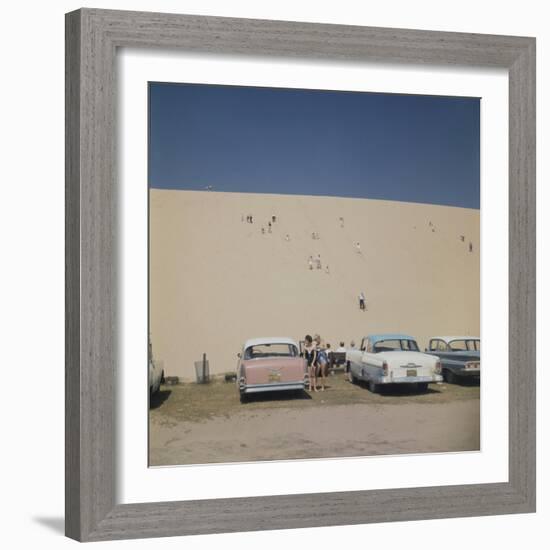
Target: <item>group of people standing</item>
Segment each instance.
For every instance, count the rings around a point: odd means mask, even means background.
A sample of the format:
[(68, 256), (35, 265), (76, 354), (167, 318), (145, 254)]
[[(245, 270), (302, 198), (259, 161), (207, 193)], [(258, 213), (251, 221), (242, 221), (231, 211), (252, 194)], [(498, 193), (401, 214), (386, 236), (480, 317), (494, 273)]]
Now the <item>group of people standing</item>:
[[(321, 391), (325, 391), (328, 370), (331, 363), (331, 358), (332, 350), (329, 343), (325, 344), (318, 334), (312, 337), (307, 333), (304, 342), (304, 358), (307, 363), (307, 370), (309, 381), (309, 391), (319, 391), (316, 383), (321, 382)], [(344, 342), (340, 342), (340, 347), (335, 351), (340, 352), (345, 352)]]
[[(307, 367), (309, 383), (308, 391), (319, 391), (318, 386), (320, 382), (320, 390), (324, 392), (326, 385), (326, 380), (329, 368), (333, 361), (331, 356), (332, 350), (329, 343), (325, 344), (318, 333), (312, 337), (309, 333), (304, 340), (303, 356), (307, 363)], [(336, 353), (346, 353), (346, 349), (344, 346), (344, 342), (340, 342), (340, 347), (336, 349)], [(349, 363), (345, 360), (345, 378), (349, 380)], [(350, 347), (353, 351), (355, 347), (355, 342), (351, 340)]]
[[(303, 355), (307, 363), (309, 383), (309, 391), (318, 391), (317, 383), (320, 381), (321, 387), (321, 391), (324, 391), (326, 386), (326, 380), (329, 368), (333, 361), (331, 345), (328, 343), (325, 344), (318, 333), (313, 337), (309, 334), (305, 336)], [(344, 346), (344, 342), (340, 342), (340, 347), (335, 351), (338, 353), (347, 352)], [(356, 346), (353, 341), (351, 347)]]
[(321, 381), (321, 391), (325, 391), (326, 377), (328, 372), (329, 356), (330, 344), (327, 344), (328, 348), (324, 346), (320, 335), (316, 335), (312, 338), (309, 334), (305, 336), (304, 350), (303, 351), (307, 366), (309, 382), (309, 391), (318, 391), (317, 383), (318, 379)]

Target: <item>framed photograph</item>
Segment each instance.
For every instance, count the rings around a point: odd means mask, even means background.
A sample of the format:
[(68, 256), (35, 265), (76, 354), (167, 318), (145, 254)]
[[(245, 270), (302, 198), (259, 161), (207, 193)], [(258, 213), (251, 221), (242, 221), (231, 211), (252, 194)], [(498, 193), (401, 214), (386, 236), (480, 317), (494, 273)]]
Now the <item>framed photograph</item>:
[(84, 9), (66, 17), (66, 536), (89, 541), (535, 512), (535, 42), (532, 38)]

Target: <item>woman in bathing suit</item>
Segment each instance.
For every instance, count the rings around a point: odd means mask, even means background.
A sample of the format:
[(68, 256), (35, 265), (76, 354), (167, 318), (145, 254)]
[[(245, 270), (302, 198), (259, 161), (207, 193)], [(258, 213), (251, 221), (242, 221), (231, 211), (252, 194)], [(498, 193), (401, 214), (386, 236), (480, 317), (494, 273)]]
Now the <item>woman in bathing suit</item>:
[(309, 380), (309, 391), (317, 391), (316, 380), (316, 372), (317, 352), (316, 348), (313, 343), (312, 335), (306, 335), (305, 338), (304, 353), (304, 357), (307, 363), (307, 367)]

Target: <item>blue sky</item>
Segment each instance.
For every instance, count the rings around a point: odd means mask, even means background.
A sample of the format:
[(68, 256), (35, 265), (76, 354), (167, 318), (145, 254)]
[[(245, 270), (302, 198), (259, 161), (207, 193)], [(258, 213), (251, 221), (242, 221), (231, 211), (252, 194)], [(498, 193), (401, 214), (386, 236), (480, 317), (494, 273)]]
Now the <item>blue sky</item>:
[(152, 188), (198, 190), (211, 186), (213, 191), (338, 196), (393, 200), (479, 208), (480, 196), (480, 99), (470, 98), (225, 86), (149, 83), (149, 184)]

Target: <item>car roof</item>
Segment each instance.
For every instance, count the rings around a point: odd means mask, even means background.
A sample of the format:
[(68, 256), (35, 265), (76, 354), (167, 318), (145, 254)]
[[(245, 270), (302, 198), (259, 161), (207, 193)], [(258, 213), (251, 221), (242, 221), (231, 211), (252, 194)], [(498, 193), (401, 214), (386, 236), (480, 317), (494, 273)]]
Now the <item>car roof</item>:
[(461, 335), (457, 336), (434, 336), (429, 339), (432, 340), (437, 339), (442, 340), (446, 343), (448, 343), (455, 340), (479, 340), (481, 339), (477, 336), (468, 336)]
[(385, 340), (415, 340), (415, 338), (409, 335), (404, 334), (400, 333), (382, 333), (380, 334), (373, 334), (366, 336), (373, 344), (380, 341)]
[(245, 341), (244, 345), (244, 349), (257, 345), (274, 344), (290, 344), (298, 347), (298, 345), (292, 338), (286, 337), (260, 337), (256, 338), (253, 338)]

